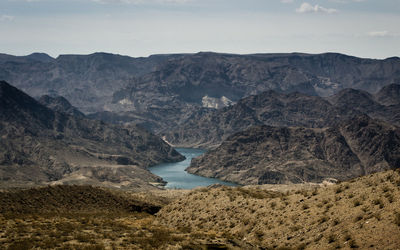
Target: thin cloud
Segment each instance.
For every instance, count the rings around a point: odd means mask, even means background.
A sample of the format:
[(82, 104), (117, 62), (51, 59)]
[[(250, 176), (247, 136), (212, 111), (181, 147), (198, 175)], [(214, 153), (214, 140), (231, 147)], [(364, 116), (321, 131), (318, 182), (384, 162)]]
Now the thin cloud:
[(7, 21), (12, 21), (16, 18), (14, 16), (8, 15), (1, 15), (0, 17), (0, 21), (4, 22)]
[(343, 3), (348, 3), (355, 2), (358, 3), (367, 1), (365, 0), (329, 0), (332, 2)]
[(314, 6), (306, 2), (304, 3), (302, 3), (300, 7), (297, 9), (296, 10), (297, 13), (325, 13), (329, 14), (336, 13), (337, 11), (336, 9), (328, 8), (323, 7), (317, 4), (318, 5), (314, 5)]
[(44, 0), (11, 0), (9, 1), (16, 2), (37, 2), (46, 1)]
[(90, 0), (93, 2), (103, 4), (152, 4), (156, 3), (161, 4), (183, 4), (188, 3), (194, 1), (192, 0)]
[(293, 0), (279, 0), (283, 3), (292, 3), (295, 1)]
[(385, 37), (390, 36), (389, 32), (385, 30), (383, 31), (371, 31), (367, 33), (368, 36), (373, 37)]

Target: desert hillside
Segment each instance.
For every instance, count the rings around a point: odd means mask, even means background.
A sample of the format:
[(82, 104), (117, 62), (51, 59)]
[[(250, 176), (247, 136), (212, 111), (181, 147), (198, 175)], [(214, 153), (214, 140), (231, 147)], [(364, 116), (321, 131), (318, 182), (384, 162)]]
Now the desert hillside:
[(0, 249), (122, 249), (207, 249), (215, 247), (234, 247), (227, 239), (220, 237), (216, 239), (214, 234), (206, 232), (195, 232), (191, 233), (155, 223), (155, 213), (163, 206), (188, 192), (176, 190), (171, 193), (167, 191), (153, 194), (149, 192), (143, 193), (131, 193), (118, 190), (87, 186), (68, 186), (52, 186), (36, 188), (0, 191)]
[(332, 185), (284, 192), (267, 190), (270, 186), (241, 187), (237, 188), (226, 187), (206, 188), (198, 189), (162, 208), (157, 215), (157, 221), (167, 226), (182, 228), (189, 232), (214, 232), (218, 235), (246, 245), (251, 249), (268, 249), (272, 248), (291, 249), (322, 249), (349, 248), (398, 249), (400, 242), (400, 171), (388, 171), (355, 179), (351, 181)]
[(0, 191), (0, 245), (5, 249), (29, 249), (33, 247), (44, 249), (222, 249), (330, 249), (338, 248), (381, 249), (397, 249), (400, 244), (400, 172), (390, 170), (335, 184), (268, 185), (237, 187), (213, 186), (191, 190), (162, 190), (143, 193), (136, 193), (85, 186), (56, 186), (28, 189)]

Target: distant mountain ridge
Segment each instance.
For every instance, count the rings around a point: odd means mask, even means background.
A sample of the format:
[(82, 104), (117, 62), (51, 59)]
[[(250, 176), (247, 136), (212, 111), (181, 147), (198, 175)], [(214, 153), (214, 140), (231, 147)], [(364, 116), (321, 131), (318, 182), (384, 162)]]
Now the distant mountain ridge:
[(150, 182), (162, 182), (160, 178), (153, 175), (144, 168), (148, 166), (163, 162), (181, 161), (183, 157), (158, 137), (136, 126), (125, 126), (109, 125), (102, 122), (69, 115), (49, 109), (16, 88), (1, 80), (0, 82), (0, 186), (6, 187), (11, 186), (59, 183), (57, 184), (68, 183), (102, 185), (114, 187), (137, 188), (151, 187)]
[[(11, 82), (31, 95), (37, 97), (47, 94), (64, 96), (74, 106), (86, 114), (100, 112), (91, 117), (106, 119), (111, 117), (113, 122), (120, 123), (129, 122), (138, 123), (157, 133), (171, 129), (185, 122), (192, 113), (210, 107), (220, 107), (234, 103), (245, 97), (271, 90), (283, 93), (300, 92), (310, 95), (330, 96), (345, 88), (353, 88), (375, 93), (384, 86), (400, 82), (400, 59), (395, 57), (383, 60), (365, 59), (335, 53), (315, 54), (317, 55), (296, 53), (286, 54), (264, 54), (242, 55), (203, 52), (194, 54), (155, 55), (145, 58), (135, 58), (104, 53), (97, 53), (89, 55), (62, 55), (55, 59), (41, 54), (36, 54), (25, 57), (16, 57), (0, 54), (0, 78)], [(111, 116), (104, 112), (113, 112)]]
[(162, 56), (155, 56), (147, 58), (133, 58), (125, 56), (102, 53), (95, 53), (90, 55), (61, 55), (52, 61), (50, 57), (43, 54), (33, 54), (25, 57), (0, 54), (0, 79), (12, 83), (34, 97), (39, 97), (46, 94), (63, 96), (70, 101), (72, 105), (85, 112), (102, 111), (104, 105), (114, 92), (121, 89), (129, 80), (133, 76), (149, 72), (153, 69), (155, 65), (166, 59)]

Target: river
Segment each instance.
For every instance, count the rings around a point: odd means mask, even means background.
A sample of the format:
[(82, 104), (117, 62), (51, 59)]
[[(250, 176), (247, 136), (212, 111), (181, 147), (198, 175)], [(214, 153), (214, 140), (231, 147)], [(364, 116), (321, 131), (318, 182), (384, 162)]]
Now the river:
[(186, 157), (186, 160), (180, 162), (174, 163), (166, 163), (157, 165), (149, 168), (152, 173), (161, 177), (167, 182), (166, 188), (171, 189), (175, 188), (180, 189), (192, 189), (196, 187), (203, 186), (208, 186), (216, 183), (232, 186), (236, 186), (236, 184), (222, 181), (214, 178), (203, 177), (187, 173), (185, 170), (190, 164), (192, 158), (202, 155), (206, 151), (201, 149), (185, 148), (175, 148), (178, 152)]

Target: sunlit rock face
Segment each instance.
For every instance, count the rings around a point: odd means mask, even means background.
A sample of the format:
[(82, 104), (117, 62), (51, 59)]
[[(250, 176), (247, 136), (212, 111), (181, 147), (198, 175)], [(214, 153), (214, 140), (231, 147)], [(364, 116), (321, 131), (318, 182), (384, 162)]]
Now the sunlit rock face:
[(211, 108), (218, 109), (226, 107), (231, 105), (235, 103), (228, 98), (224, 96), (223, 96), (220, 98), (216, 98), (210, 97), (207, 95), (205, 95), (202, 99), (202, 106), (206, 108)]

